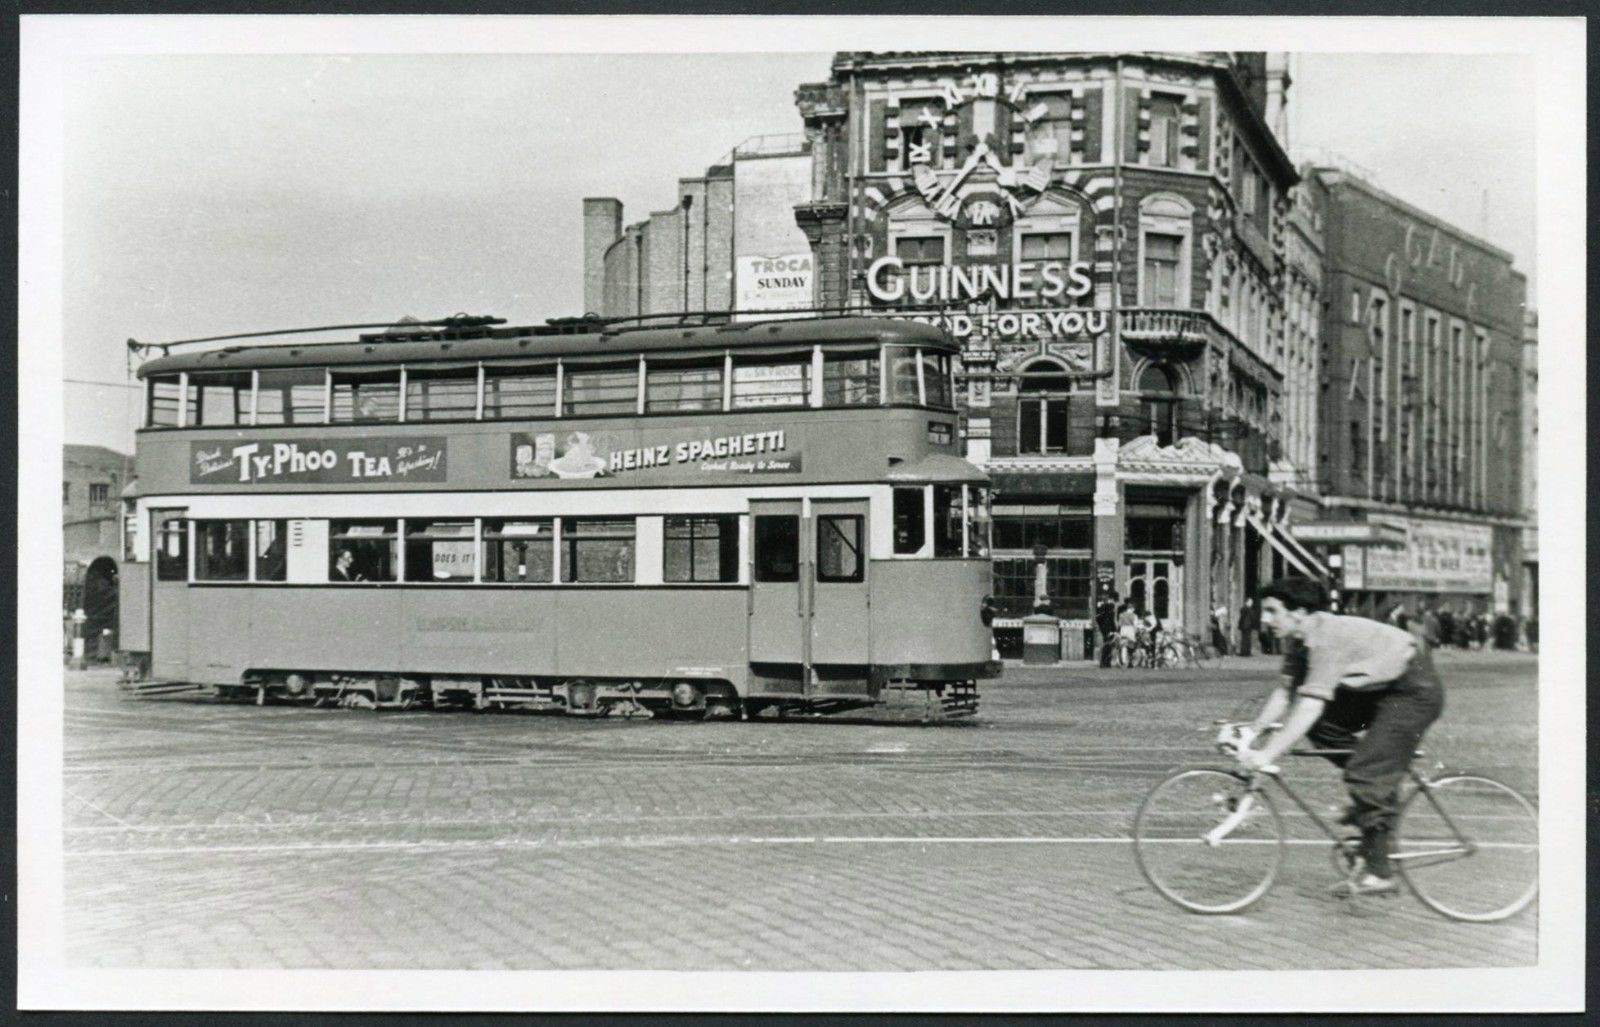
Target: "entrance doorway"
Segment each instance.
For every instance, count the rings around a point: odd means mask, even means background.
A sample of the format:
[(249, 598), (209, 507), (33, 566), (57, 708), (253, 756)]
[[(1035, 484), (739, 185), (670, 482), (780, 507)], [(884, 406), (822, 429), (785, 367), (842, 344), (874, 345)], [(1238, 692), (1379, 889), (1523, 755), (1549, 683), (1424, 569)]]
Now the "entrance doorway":
[(1183, 628), (1182, 609), (1182, 563), (1174, 558), (1132, 558), (1127, 561), (1128, 579), (1128, 598), (1138, 607), (1153, 611), (1167, 632), (1181, 632)]

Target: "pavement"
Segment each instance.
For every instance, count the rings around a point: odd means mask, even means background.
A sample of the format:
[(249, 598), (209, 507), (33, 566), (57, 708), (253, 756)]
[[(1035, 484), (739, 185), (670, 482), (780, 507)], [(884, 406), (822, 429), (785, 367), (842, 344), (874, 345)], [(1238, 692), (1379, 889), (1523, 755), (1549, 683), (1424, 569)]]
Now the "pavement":
[[(919, 726), (913, 710), (842, 719), (696, 723), (511, 714), (346, 711), (123, 697), (105, 669), (66, 675), (65, 859), (67, 964), (80, 967), (183, 968), (750, 970), (1239, 969), (1528, 966), (1536, 962), (1537, 908), (1489, 926), (1446, 921), (1410, 897), (1349, 903), (1326, 894), (1336, 877), (1322, 846), (1295, 845), (1274, 891), (1244, 915), (1197, 918), (1169, 904), (1145, 884), (1133, 861), (1128, 831), (1140, 798), (1172, 765), (1211, 761), (1210, 719), (1248, 709), (1275, 683), (1276, 659), (1234, 657), (1208, 669), (1180, 671), (1008, 666), (1004, 678), (984, 684), (977, 718)], [(1536, 795), (1536, 655), (1491, 652), (1442, 655), (1449, 706), (1425, 743), (1432, 759), (1491, 772)], [(1333, 807), (1343, 794), (1333, 769), (1306, 760), (1295, 772), (1308, 801)]]

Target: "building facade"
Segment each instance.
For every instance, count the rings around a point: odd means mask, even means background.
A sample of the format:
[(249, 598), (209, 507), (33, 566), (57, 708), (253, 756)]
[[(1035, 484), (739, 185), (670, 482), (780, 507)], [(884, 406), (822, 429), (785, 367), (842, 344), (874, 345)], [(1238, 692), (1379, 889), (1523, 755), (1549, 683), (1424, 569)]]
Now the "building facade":
[(1326, 190), (1324, 357), (1320, 396), (1318, 469), (1325, 519), (1373, 526), (1376, 545), (1346, 545), (1328, 555), (1339, 563), (1347, 607), (1379, 617), (1395, 605), (1447, 607), (1457, 612), (1522, 612), (1524, 317), (1526, 282), (1509, 255), (1341, 170), (1315, 167), (1306, 174)]
[(1522, 451), (1522, 509), (1524, 521), (1522, 536), (1522, 553), (1523, 569), (1521, 601), (1524, 617), (1537, 618), (1539, 606), (1538, 490), (1538, 319), (1536, 311), (1528, 310), (1525, 317), (1523, 345), (1521, 423)]
[[(1013, 621), (1033, 608), (1036, 561), (1046, 562), (1050, 610), (1068, 623), (1087, 624), (1096, 592), (1107, 587), (1150, 607), (1172, 627), (1202, 632), (1214, 607), (1233, 608), (1278, 566), (1315, 574), (1315, 562), (1280, 530), (1305, 473), (1282, 443), (1289, 371), (1304, 413), (1319, 283), (1315, 245), (1292, 230), (1294, 169), (1268, 127), (1280, 114), (1288, 79), (1264, 54), (840, 53), (827, 82), (802, 86), (796, 95), (817, 173), (814, 201), (797, 212), (816, 257), (818, 305), (934, 319), (964, 342), (967, 455), (989, 471), (995, 484), (995, 586), (1001, 609)], [(1295, 271), (1294, 363), (1283, 283)]]
[(131, 471), (131, 457), (104, 447), (66, 444), (63, 455), (63, 533), (64, 547), (63, 610), (70, 612), (82, 608), (87, 618), (83, 632), (92, 645), (104, 629), (117, 629), (117, 565), (123, 550), (122, 496)]
[(1233, 612), (1270, 577), (1299, 574), (1343, 590), (1346, 607), (1379, 615), (1398, 602), (1523, 611), (1538, 571), (1525, 563), (1526, 405), (1532, 406), (1522, 318), (1524, 282), (1508, 255), (1331, 166), (1293, 167), (1281, 146), (1289, 81), (1281, 55), (1254, 53), (842, 53), (825, 81), (799, 85), (794, 95), (804, 134), (749, 140), (698, 177), (679, 180), (680, 203), (625, 228), (618, 200), (585, 200), (585, 307), (613, 318), (698, 311), (769, 317), (804, 308), (924, 319), (939, 324), (963, 343), (962, 434), (968, 458), (987, 469), (994, 484), (994, 579), (1003, 652), (1034, 608), (1038, 565), (1045, 564), (1048, 610), (1068, 626), (1087, 626), (1096, 596), (1107, 589), (1152, 609), (1172, 628), (1203, 634), (1217, 606)]

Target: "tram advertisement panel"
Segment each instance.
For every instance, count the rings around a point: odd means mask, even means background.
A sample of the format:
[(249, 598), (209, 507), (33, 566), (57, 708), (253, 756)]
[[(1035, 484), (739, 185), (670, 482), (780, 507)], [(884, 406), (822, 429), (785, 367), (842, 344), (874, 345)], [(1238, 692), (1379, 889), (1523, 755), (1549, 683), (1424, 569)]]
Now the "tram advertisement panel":
[(660, 438), (641, 438), (635, 433), (564, 431), (514, 433), (510, 441), (510, 471), (513, 479), (559, 479), (652, 476), (674, 468), (706, 474), (798, 474), (802, 468), (802, 454), (789, 450), (789, 433), (783, 429), (732, 434), (682, 427), (662, 434)]
[(197, 484), (353, 483), (375, 481), (442, 482), (447, 480), (446, 439), (440, 436), (320, 438), (190, 443), (190, 483)]

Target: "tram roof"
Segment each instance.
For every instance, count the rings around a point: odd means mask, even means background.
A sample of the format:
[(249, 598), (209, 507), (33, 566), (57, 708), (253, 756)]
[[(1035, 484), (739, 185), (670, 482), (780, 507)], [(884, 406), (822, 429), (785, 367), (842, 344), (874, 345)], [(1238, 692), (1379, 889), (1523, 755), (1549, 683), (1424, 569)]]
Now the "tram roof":
[(842, 316), (736, 322), (718, 325), (613, 327), (590, 333), (554, 333), (534, 327), (498, 328), (465, 338), (459, 333), (426, 333), (434, 337), (385, 341), (382, 336), (367, 336), (357, 341), (236, 346), (159, 357), (145, 362), (137, 372), (141, 378), (167, 373), (312, 366), (316, 367), (529, 360), (550, 357), (612, 355), (623, 357), (646, 353), (768, 349), (824, 343), (905, 343), (958, 351), (959, 345), (937, 327), (918, 322), (878, 317)]

